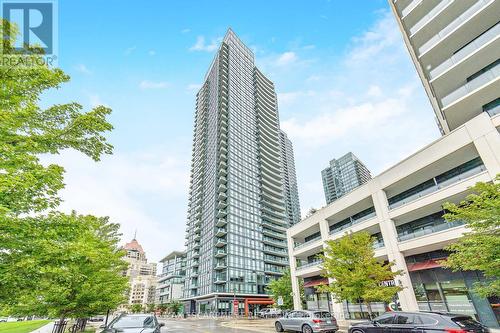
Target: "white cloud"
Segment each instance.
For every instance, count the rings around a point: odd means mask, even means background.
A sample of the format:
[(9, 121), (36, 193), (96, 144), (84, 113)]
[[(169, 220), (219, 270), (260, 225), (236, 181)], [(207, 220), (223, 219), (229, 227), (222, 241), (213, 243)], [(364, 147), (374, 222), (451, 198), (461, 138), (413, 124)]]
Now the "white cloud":
[(182, 29), (181, 32), (182, 33), (188, 33), (192, 30), (188, 28), (184, 28), (186, 29)]
[[(188, 157), (172, 153), (161, 147), (152, 147), (145, 151), (129, 153), (117, 153), (111, 156), (107, 156), (97, 163), (79, 153), (72, 151), (65, 151), (59, 156), (44, 157), (44, 161), (62, 165), (66, 171), (65, 178), (66, 188), (60, 193), (64, 201), (60, 207), (62, 211), (68, 212), (74, 209), (81, 214), (90, 214), (100, 216), (109, 216), (112, 222), (120, 223), (124, 242), (130, 240), (136, 228), (138, 241), (144, 246), (150, 259), (157, 260), (171, 250), (183, 248), (183, 237), (185, 226), (185, 214), (187, 207), (186, 195), (188, 190), (189, 176)], [(172, 210), (172, 206), (179, 209)]]
[(295, 63), (298, 59), (297, 55), (293, 52), (291, 51), (287, 51), (289, 52), (285, 52), (279, 56), (276, 62), (277, 65), (280, 66), (286, 66)]
[(84, 74), (88, 74), (86, 75), (93, 73), (83, 64), (79, 64), (75, 66), (75, 69), (79, 72)]
[(155, 81), (144, 80), (139, 83), (139, 87), (144, 90), (149, 89), (163, 89), (169, 87), (170, 85), (168, 82), (162, 81), (155, 82)]
[(196, 42), (193, 46), (191, 46), (189, 50), (192, 51), (199, 51), (212, 52), (216, 50), (222, 39), (223, 38), (220, 38), (212, 39), (210, 44), (206, 44), (204, 36), (198, 36)]
[(148, 55), (152, 56), (156, 55), (156, 51), (154, 50), (150, 50), (148, 53)]
[(100, 95), (98, 94), (92, 93), (88, 93), (89, 103), (91, 107), (104, 106), (109, 107), (109, 105), (102, 100)]
[(368, 96), (373, 97), (381, 97), (383, 94), (381, 87), (377, 85), (371, 85), (368, 90), (367, 93)]

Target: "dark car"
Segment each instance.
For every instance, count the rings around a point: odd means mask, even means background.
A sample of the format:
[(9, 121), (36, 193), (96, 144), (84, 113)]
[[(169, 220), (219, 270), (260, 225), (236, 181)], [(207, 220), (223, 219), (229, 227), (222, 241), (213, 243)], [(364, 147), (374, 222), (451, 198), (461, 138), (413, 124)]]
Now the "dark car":
[(123, 333), (160, 333), (161, 328), (164, 324), (158, 322), (156, 317), (151, 314), (125, 314), (117, 317), (112, 320), (107, 327), (100, 327), (105, 329), (100, 333), (114, 333), (118, 332)]
[(487, 333), (489, 330), (471, 317), (466, 315), (434, 312), (390, 312), (377, 317), (371, 321), (363, 322), (351, 325), (349, 329), (349, 333), (437, 333), (441, 332), (448, 333)]

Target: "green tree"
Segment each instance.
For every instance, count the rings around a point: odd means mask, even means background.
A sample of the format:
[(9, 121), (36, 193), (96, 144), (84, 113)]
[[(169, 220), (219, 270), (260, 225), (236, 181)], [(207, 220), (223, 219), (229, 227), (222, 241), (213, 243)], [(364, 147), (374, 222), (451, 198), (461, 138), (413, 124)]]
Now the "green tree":
[(132, 304), (130, 307), (131, 312), (134, 313), (139, 313), (143, 311), (143, 308), (142, 304)]
[(449, 202), (443, 206), (449, 212), (443, 216), (448, 222), (463, 221), (470, 230), (456, 242), (446, 248), (453, 253), (441, 264), (455, 271), (462, 270), (477, 270), (482, 272), (487, 280), (475, 284), (474, 289), (480, 296), (487, 297), (500, 295), (500, 180), (500, 175), (497, 175), (495, 183), (487, 183), (479, 182), (472, 188), (473, 194), (468, 195), (466, 200), (457, 205)]
[(176, 300), (174, 300), (169, 303), (168, 304), (168, 308), (169, 312), (175, 315), (180, 314), (183, 308), (183, 304), (180, 302)]
[[(58, 88), (70, 79), (61, 69), (48, 67), (38, 62), (31, 66), (26, 66), (20, 62), (8, 61), (10, 56), (4, 53), (14, 53), (12, 46), (15, 40), (16, 29), (4, 20), (0, 20), (0, 26), (4, 50), (0, 56), (0, 212), (16, 215), (23, 213), (38, 212), (57, 207), (60, 201), (57, 193), (64, 187), (63, 178), (64, 169), (58, 165), (52, 164), (45, 166), (39, 160), (40, 154), (57, 154), (66, 149), (75, 149), (98, 161), (103, 154), (111, 154), (112, 148), (103, 135), (113, 128), (106, 118), (112, 110), (103, 106), (98, 106), (85, 113), (81, 112), (83, 107), (75, 102), (53, 105), (43, 109), (39, 105), (40, 97), (46, 90)], [(30, 57), (37, 60), (42, 57), (34, 49)]]
[(325, 243), (327, 245), (323, 254), (319, 256), (323, 261), (322, 266), (325, 272), (323, 276), (334, 280), (328, 285), (318, 287), (318, 290), (325, 292), (330, 292), (337, 301), (364, 302), (367, 306), (371, 318), (372, 312), (370, 302), (380, 301), (385, 302), (390, 302), (398, 291), (403, 289), (398, 286), (388, 286), (382, 282), (393, 280), (393, 279), (402, 272), (390, 270), (394, 263), (383, 263), (375, 258), (373, 247), (374, 238), (365, 232), (360, 232), (356, 233), (350, 233), (337, 240), (330, 240)]
[(149, 312), (154, 312), (157, 308), (155, 304), (153, 303), (149, 303), (151, 304), (147, 304), (146, 308), (146, 312), (151, 313)]
[[(293, 309), (293, 296), (292, 283), (291, 278), (290, 269), (286, 269), (283, 276), (278, 279), (272, 281), (268, 284), (267, 289), (272, 297), (276, 304), (279, 297), (283, 297), (283, 306), (277, 306), (281, 309)], [(300, 298), (303, 299), (303, 282), (301, 281), (299, 288), (301, 292)]]
[[(123, 259), (124, 252), (117, 247), (120, 240), (118, 231), (119, 225), (111, 223), (105, 218), (53, 212), (46, 216), (41, 216), (11, 219), (5, 216), (0, 216), (0, 229), (8, 232), (0, 233), (0, 244), (8, 248), (8, 251), (0, 251), (0, 288), (3, 302), (8, 306), (9, 312), (15, 315), (33, 315), (57, 317), (61, 320), (68, 318), (83, 318), (102, 313), (115, 308), (123, 302), (128, 280), (123, 274), (128, 265)], [(4, 285), (10, 286), (14, 289), (5, 290)]]

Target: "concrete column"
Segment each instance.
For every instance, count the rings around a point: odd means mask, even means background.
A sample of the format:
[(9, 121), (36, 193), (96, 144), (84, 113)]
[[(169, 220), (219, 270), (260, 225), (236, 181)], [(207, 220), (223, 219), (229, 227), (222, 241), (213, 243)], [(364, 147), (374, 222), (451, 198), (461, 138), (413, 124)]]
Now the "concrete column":
[(288, 252), (289, 256), (289, 263), (291, 276), (292, 288), (294, 307), (295, 310), (302, 310), (302, 303), (300, 299), (300, 294), (299, 281), (295, 274), (297, 266), (296, 263), (296, 259), (293, 254), (294, 244), (293, 238), (289, 236), (287, 231)]
[(474, 145), (478, 152), (491, 178), (495, 178), (500, 172), (500, 134), (494, 126), (491, 119), (487, 113), (482, 113), (482, 114), (473, 119), (465, 125), (473, 141)]
[(385, 192), (380, 188), (373, 191), (372, 196), (376, 212), (379, 219), (379, 224), (381, 232), (387, 252), (389, 261), (396, 263), (392, 266), (393, 271), (402, 271), (402, 274), (396, 277), (395, 280), (396, 284), (404, 288), (398, 294), (399, 300), (403, 311), (417, 311), (418, 307), (408, 270), (406, 264), (404, 256), (399, 250), (398, 245), (397, 232), (393, 221), (389, 218), (389, 214), (387, 198)]
[(319, 223), (320, 231), (323, 243), (324, 242), (329, 239), (329, 224), (327, 220), (321, 220)]

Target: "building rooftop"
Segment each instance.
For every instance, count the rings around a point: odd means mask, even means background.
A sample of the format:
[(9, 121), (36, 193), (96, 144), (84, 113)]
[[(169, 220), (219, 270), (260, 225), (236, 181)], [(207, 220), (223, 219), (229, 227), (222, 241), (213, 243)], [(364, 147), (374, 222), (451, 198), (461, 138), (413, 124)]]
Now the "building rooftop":
[(125, 244), (125, 245), (123, 248), (126, 250), (134, 250), (139, 252), (140, 253), (144, 253), (144, 251), (142, 247), (135, 238), (130, 242)]

